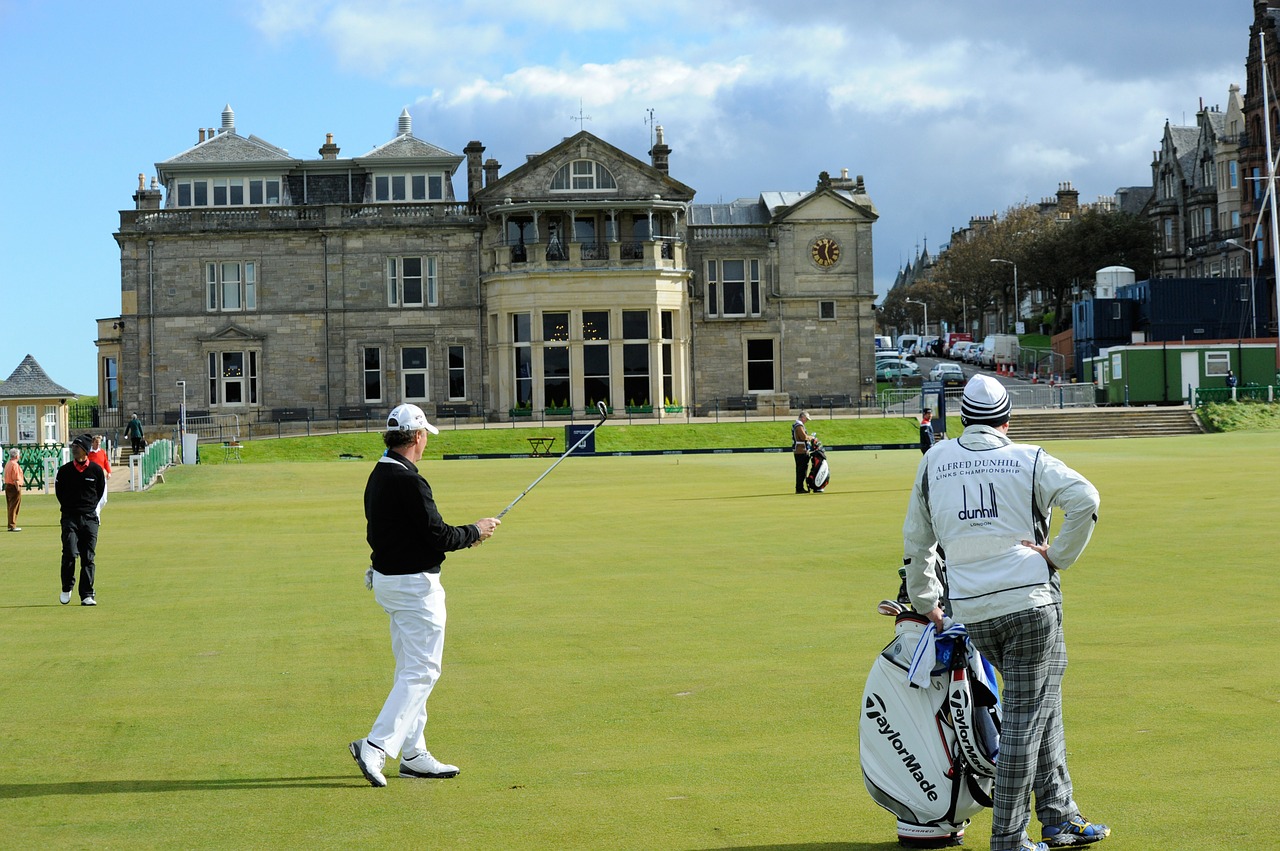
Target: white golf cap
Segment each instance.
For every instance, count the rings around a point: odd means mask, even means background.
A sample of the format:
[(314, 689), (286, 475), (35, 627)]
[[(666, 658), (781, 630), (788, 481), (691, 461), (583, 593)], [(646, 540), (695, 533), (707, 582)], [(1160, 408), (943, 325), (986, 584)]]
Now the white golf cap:
[(401, 404), (393, 409), (387, 419), (387, 431), (399, 431), (406, 432), (424, 429), (433, 434), (439, 434), (438, 429), (428, 421), (422, 409), (412, 404)]

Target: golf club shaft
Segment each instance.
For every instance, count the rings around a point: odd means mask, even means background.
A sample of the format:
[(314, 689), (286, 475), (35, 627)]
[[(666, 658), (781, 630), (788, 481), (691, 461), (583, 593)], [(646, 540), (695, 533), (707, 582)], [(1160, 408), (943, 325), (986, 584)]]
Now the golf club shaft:
[(602, 418), (587, 432), (582, 435), (575, 444), (568, 449), (518, 496), (496, 516), (500, 521), (510, 510), (563, 460), (575, 450), (603, 424), (607, 418), (607, 410), (603, 402), (597, 404)]

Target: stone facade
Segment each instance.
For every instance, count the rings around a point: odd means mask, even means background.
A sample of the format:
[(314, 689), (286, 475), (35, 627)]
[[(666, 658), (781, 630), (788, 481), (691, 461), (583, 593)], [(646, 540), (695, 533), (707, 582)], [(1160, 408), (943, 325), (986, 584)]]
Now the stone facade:
[[(877, 216), (860, 179), (822, 177), (812, 192), (763, 193), (758, 200), (725, 205), (694, 205), (694, 190), (668, 175), (669, 154), (661, 133), (646, 163), (583, 131), (503, 175), (474, 140), (460, 157), (414, 137), (406, 111), (394, 139), (362, 157), (343, 159), (330, 136), (315, 159), (298, 159), (255, 137), (239, 137), (229, 107), (219, 131), (202, 131), (195, 147), (159, 164), (150, 190), (140, 184), (115, 236), (121, 251), (121, 316), (99, 321), (100, 360), (113, 359), (119, 375), (117, 411), (142, 412), (148, 423), (174, 418), (185, 393), (188, 415), (215, 414), (262, 420), (372, 415), (406, 399), (433, 413), (506, 419), (543, 411), (588, 413), (598, 401), (652, 415), (744, 397), (777, 405), (817, 395), (859, 396), (873, 370), (871, 228)], [(454, 199), (453, 178), (464, 161), (468, 201)]]

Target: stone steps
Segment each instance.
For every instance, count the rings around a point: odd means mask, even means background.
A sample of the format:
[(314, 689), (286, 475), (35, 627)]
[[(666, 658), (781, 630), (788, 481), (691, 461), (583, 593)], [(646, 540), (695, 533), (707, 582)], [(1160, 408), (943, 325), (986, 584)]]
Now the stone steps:
[(1204, 432), (1192, 409), (1186, 406), (1172, 407), (1071, 409), (1014, 411), (1011, 417), (1010, 436), (1017, 441), (1034, 443), (1051, 440), (1152, 437), (1197, 434)]

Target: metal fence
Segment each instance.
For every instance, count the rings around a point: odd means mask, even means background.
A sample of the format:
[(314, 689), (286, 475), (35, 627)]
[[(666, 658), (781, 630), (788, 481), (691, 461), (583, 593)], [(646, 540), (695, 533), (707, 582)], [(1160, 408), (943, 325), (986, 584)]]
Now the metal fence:
[(3, 455), (0, 463), (8, 463), (9, 449), (18, 449), (20, 453), (18, 462), (24, 478), (23, 489), (41, 489), (52, 484), (48, 472), (51, 468), (54, 472), (64, 461), (64, 444), (15, 444), (11, 445), (0, 445)]
[[(1037, 384), (1024, 386), (1005, 386), (1014, 408), (1029, 409), (1040, 409), (1090, 407), (1096, 407), (1096, 388), (1091, 384)], [(880, 392), (879, 405), (886, 415), (914, 416), (920, 413), (924, 405), (920, 388), (897, 388)], [(945, 391), (948, 410), (958, 414), (963, 388), (950, 388)]]

